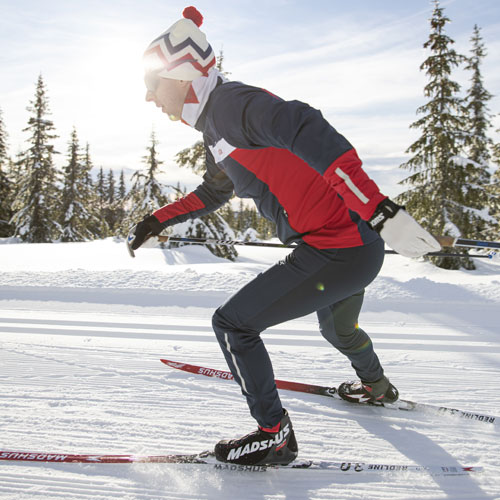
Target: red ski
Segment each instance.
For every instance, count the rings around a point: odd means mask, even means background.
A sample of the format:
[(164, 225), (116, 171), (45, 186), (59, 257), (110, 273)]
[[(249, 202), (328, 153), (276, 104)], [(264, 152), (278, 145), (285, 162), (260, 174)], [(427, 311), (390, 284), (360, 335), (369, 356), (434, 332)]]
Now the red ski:
[[(395, 410), (410, 411), (417, 410), (442, 415), (453, 415), (462, 418), (475, 421), (499, 425), (500, 419), (494, 416), (473, 412), (469, 412), (452, 408), (424, 403), (419, 403), (403, 399), (399, 399), (394, 403), (390, 404), (368, 403), (364, 403), (373, 406), (377, 406)], [(342, 400), (338, 394), (336, 387), (330, 387), (280, 380), (275, 380), (278, 389), (287, 390), (324, 396)], [(231, 372), (220, 370), (184, 363), (177, 362), (165, 359), (160, 359), (163, 363), (170, 367), (194, 374), (218, 378), (226, 380), (233, 380), (234, 378)], [(351, 405), (354, 403), (345, 403)]]

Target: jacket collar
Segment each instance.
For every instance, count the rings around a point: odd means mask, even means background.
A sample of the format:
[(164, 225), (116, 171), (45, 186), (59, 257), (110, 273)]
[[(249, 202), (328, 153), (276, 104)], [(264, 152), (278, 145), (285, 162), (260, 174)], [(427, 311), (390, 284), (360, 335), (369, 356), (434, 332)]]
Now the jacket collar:
[(181, 118), (183, 122), (191, 127), (195, 127), (198, 120), (203, 112), (211, 93), (218, 84), (220, 79), (222, 82), (227, 81), (223, 75), (215, 68), (211, 68), (209, 71), (207, 76), (202, 76), (192, 81), (183, 107)]

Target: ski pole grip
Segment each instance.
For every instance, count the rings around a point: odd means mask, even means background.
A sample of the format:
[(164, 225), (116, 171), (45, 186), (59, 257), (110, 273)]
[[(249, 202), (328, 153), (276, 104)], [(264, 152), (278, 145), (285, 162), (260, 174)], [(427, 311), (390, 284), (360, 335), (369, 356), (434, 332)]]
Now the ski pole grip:
[(451, 236), (443, 235), (433, 235), (434, 237), (439, 243), (442, 247), (453, 247), (455, 246), (456, 238), (455, 238)]

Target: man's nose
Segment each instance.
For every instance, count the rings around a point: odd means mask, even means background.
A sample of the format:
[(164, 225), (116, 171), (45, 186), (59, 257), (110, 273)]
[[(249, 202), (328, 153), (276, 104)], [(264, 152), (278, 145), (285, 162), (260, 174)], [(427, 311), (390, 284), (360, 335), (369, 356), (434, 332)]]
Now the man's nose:
[(146, 102), (150, 102), (154, 101), (154, 95), (151, 91), (147, 90), (145, 98)]

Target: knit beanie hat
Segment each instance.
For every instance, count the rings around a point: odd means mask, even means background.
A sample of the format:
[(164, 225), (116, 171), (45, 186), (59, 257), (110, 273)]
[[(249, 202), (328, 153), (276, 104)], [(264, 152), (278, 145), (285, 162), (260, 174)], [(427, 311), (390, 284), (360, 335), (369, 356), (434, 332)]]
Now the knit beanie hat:
[(146, 73), (152, 72), (160, 77), (181, 80), (192, 81), (201, 76), (206, 76), (210, 68), (215, 65), (216, 59), (213, 51), (204, 34), (199, 28), (202, 24), (204, 18), (197, 9), (191, 6), (184, 9), (183, 18), (175, 23), (151, 43), (144, 54), (144, 60)]

